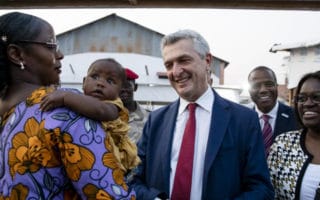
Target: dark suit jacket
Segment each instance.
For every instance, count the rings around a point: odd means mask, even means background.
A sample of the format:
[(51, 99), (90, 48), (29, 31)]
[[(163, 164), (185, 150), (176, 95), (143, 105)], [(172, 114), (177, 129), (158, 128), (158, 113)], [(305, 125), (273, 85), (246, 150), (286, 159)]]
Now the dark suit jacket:
[[(295, 116), (295, 114), (293, 108), (290, 107), (280, 102), (279, 101), (279, 106), (277, 114), (276, 119), (275, 125), (273, 133), (273, 141), (274, 141), (276, 136), (280, 135), (282, 133), (294, 130), (298, 130), (299, 128), (298, 122)], [(252, 103), (250, 107), (255, 110), (256, 109), (254, 105)]]
[(274, 131), (273, 134), (273, 140), (274, 140), (276, 136), (280, 135), (282, 133), (290, 131), (299, 129), (297, 121), (295, 115), (294, 110), (290, 107), (280, 102), (279, 103), (279, 108), (277, 114)]
[[(211, 120), (210, 130), (205, 158), (205, 163), (203, 180), (202, 199), (218, 200), (223, 199), (248, 199), (252, 200), (267, 199), (273, 199), (274, 192), (269, 178), (269, 174), (265, 158), (261, 131), (257, 115), (253, 110), (231, 102), (221, 97), (214, 92), (215, 98)], [(150, 114), (143, 131), (143, 135), (138, 144), (138, 153), (142, 161), (137, 170), (136, 175), (133, 180), (132, 185), (136, 191), (138, 200), (150, 200), (155, 198), (158, 194), (168, 197), (169, 193), (170, 163), (173, 136), (179, 104), (179, 100), (175, 102), (165, 107), (158, 109)]]

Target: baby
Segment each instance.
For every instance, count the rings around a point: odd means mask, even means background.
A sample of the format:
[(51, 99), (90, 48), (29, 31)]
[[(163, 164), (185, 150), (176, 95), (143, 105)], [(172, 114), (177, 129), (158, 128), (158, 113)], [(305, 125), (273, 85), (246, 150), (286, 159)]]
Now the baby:
[(83, 88), (84, 94), (80, 94), (66, 91), (62, 89), (56, 90), (44, 97), (41, 104), (41, 109), (47, 111), (53, 108), (61, 106), (69, 107), (75, 111), (90, 118), (101, 121), (104, 128), (107, 133), (109, 141), (111, 145), (109, 150), (113, 152), (120, 165), (120, 167), (125, 173), (129, 172), (139, 164), (140, 160), (137, 154), (137, 146), (131, 142), (127, 134), (129, 129), (128, 122), (128, 111), (124, 106), (119, 96), (122, 85), (126, 80), (126, 76), (124, 68), (114, 59), (109, 58), (107, 59), (101, 59), (97, 60), (91, 64), (88, 70), (87, 75), (83, 80)]

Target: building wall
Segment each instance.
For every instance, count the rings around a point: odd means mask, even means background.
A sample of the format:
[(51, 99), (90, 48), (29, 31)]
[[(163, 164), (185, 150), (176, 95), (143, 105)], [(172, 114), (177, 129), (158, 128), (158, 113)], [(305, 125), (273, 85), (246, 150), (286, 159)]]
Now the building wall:
[(288, 82), (287, 87), (290, 91), (280, 90), (286, 94), (287, 94), (288, 98), (289, 105), (293, 105), (293, 100), (295, 93), (295, 88), (296, 88), (299, 81), (303, 75), (307, 73), (316, 71), (320, 69), (320, 45), (316, 45), (316, 46), (309, 47), (305, 47), (290, 49), (290, 56), (284, 58), (286, 63), (287, 69), (287, 80)]
[(212, 73), (216, 75), (213, 78), (213, 84), (216, 85), (224, 85), (224, 71), (227, 66), (229, 63), (217, 57), (213, 56), (212, 60), (211, 69)]
[(320, 45), (319, 45), (307, 48), (302, 48), (292, 49), (290, 53), (290, 56), (288, 62), (288, 88), (291, 89), (295, 88), (297, 86), (298, 82), (303, 75), (309, 72), (311, 72), (316, 71), (320, 69)]
[(161, 57), (160, 46), (160, 41), (163, 35), (157, 32), (148, 29), (133, 22), (124, 19), (114, 14), (98, 20), (91, 23), (58, 35), (57, 34), (57, 39), (59, 42), (61, 51), (66, 55), (88, 52), (109, 52), (132, 53)]

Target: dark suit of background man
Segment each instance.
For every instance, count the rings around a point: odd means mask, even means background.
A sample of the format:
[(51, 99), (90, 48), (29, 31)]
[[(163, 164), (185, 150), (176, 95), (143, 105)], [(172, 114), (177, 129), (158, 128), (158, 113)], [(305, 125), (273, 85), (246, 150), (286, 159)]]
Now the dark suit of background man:
[(189, 113), (186, 108), (190, 101), (197, 104), (196, 113), (196, 133), (195, 140), (190, 199), (194, 200), (203, 199), (248, 199), (252, 200), (273, 199), (274, 192), (269, 178), (269, 174), (265, 158), (261, 131), (258, 118), (255, 112), (243, 106), (231, 102), (219, 96), (208, 84), (208, 72), (210, 68), (211, 56), (208, 44), (202, 36), (192, 30), (182, 30), (175, 33), (168, 35), (163, 38), (161, 46), (164, 63), (170, 83), (179, 95), (179, 99), (174, 102), (151, 113), (144, 127), (142, 139), (138, 142), (138, 152), (142, 162), (138, 167), (137, 173), (132, 184), (137, 193), (137, 199), (141, 200), (160, 199), (167, 199), (176, 200), (172, 198), (174, 183), (178, 169), (176, 168), (179, 158), (184, 156), (180, 154), (180, 148), (183, 136), (183, 132)]
[(255, 67), (248, 75), (248, 80), (250, 87), (249, 91), (251, 98), (254, 103), (252, 107), (258, 114), (259, 116), (261, 127), (263, 127), (264, 123), (261, 117), (264, 114), (268, 114), (270, 117), (271, 115), (270, 122), (273, 132), (273, 142), (275, 137), (282, 133), (289, 131), (298, 129), (298, 125), (295, 116), (294, 112), (292, 108), (278, 101), (277, 102), (278, 95), (277, 84), (277, 80), (274, 71), (267, 67), (263, 66)]

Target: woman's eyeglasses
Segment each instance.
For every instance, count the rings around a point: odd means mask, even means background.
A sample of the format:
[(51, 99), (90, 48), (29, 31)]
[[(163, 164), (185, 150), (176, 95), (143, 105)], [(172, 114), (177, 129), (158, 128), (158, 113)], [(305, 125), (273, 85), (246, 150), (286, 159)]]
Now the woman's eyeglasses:
[(308, 95), (306, 94), (300, 94), (295, 97), (295, 101), (298, 103), (305, 103), (310, 97), (310, 99), (313, 103), (320, 104), (320, 92), (316, 92)]
[(59, 47), (58, 43), (48, 42), (31, 41), (29, 41), (31, 40), (21, 40), (17, 42), (20, 43), (35, 44), (41, 45), (45, 47), (50, 50), (55, 51), (53, 52), (57, 52), (59, 51)]

